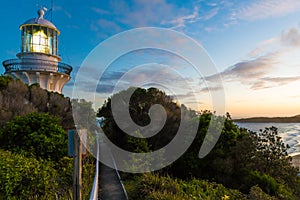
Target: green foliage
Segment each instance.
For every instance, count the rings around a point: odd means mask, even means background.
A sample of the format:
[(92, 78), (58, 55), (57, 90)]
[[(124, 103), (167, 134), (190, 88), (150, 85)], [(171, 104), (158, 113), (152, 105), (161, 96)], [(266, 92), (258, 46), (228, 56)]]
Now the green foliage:
[(37, 112), (48, 113), (52, 115), (56, 116), (60, 118), (60, 123), (66, 131), (68, 129), (74, 128), (74, 125), (72, 115), (72, 111), (70, 101), (68, 98), (64, 98), (61, 94), (49, 92), (40, 88), (38, 84), (34, 84), (30, 86), (26, 85), (19, 80), (15, 80), (9, 76), (0, 76), (0, 127), (4, 125), (7, 122), (11, 120), (16, 116), (23, 116), (33, 112)]
[(226, 189), (223, 185), (209, 182), (202, 180), (193, 179), (189, 181), (178, 180), (168, 176), (166, 177), (153, 174), (145, 174), (142, 176), (137, 177), (133, 180), (125, 181), (125, 186), (127, 191), (129, 195), (129, 199), (137, 199), (135, 200), (144, 199), (152, 200), (161, 199), (170, 199), (174, 200), (191, 199), (209, 199), (213, 200), (220, 199), (237, 199), (239, 200), (246, 199), (246, 196), (236, 190)]
[(87, 101), (83, 99), (77, 100), (79, 99), (72, 99), (71, 104), (72, 102), (73, 114), (74, 120), (77, 124), (77, 128), (85, 128), (91, 131), (92, 130), (96, 128), (96, 114), (92, 107), (92, 103)]
[[(40, 88), (38, 84), (34, 84), (30, 86), (25, 85), (20, 80), (15, 80), (8, 76), (0, 76), (0, 199), (17, 200), (21, 199), (36, 200), (56, 199), (65, 200), (72, 199), (72, 184), (73, 162), (72, 158), (66, 157), (67, 153), (67, 135), (65, 131), (74, 127), (71, 105), (69, 99), (60, 94), (49, 92)], [(83, 198), (88, 200), (93, 181), (95, 169), (95, 159), (88, 157), (83, 159)]]
[(249, 200), (276, 200), (276, 198), (274, 197), (272, 197), (263, 192), (261, 188), (257, 186), (253, 186), (253, 188), (252, 186), (248, 197)]
[[(64, 157), (57, 161), (56, 162), (47, 160), (32, 158), (34, 157), (25, 157), (24, 155), (16, 154), (6, 151), (0, 149), (0, 199), (17, 200), (21, 199), (38, 200), (46, 200), (51, 199), (68, 200), (72, 199), (72, 187), (73, 159), (68, 157)], [(95, 158), (88, 157), (83, 160), (83, 186), (82, 191), (83, 199), (88, 199), (89, 197), (93, 181), (95, 169)]]
[(50, 161), (45, 161), (40, 159), (23, 157), (23, 155), (13, 154), (7, 151), (0, 150), (0, 188), (1, 198), (8, 199), (39, 199), (39, 197), (44, 197), (40, 199), (55, 199), (56, 195), (55, 192), (59, 187), (58, 181), (59, 177), (58, 172), (54, 168), (54, 163)]
[[(115, 94), (105, 102), (103, 106), (98, 110), (97, 115), (99, 117), (105, 117), (103, 128), (105, 132), (109, 139), (120, 147), (129, 151), (135, 151), (135, 148), (128, 144), (128, 142), (132, 137), (119, 128), (114, 119), (111, 109), (111, 98), (122, 98), (122, 96), (132, 92), (132, 90), (135, 90), (130, 99), (129, 106), (129, 112), (133, 121), (140, 126), (147, 126), (150, 122), (150, 118), (148, 114), (149, 110), (153, 105), (158, 104), (164, 107), (167, 117), (166, 122), (163, 128), (154, 136), (143, 140), (148, 144), (149, 150), (153, 151), (159, 149), (163, 147), (171, 141), (176, 134), (180, 124), (181, 112), (181, 107), (177, 103), (173, 102), (172, 98), (168, 96), (163, 92), (157, 89), (153, 88), (146, 89), (138, 88), (129, 88), (128, 90)], [(124, 109), (121, 105), (119, 109)], [(182, 109), (186, 109), (184, 106)], [(133, 130), (134, 132), (139, 130)]]
[[(96, 167), (96, 162), (97, 162), (95, 158), (91, 156), (89, 156), (83, 159), (82, 176), (82, 199), (89, 199), (90, 197), (91, 187), (92, 189), (95, 173)], [(71, 168), (72, 170), (70, 171), (73, 171), (73, 168)]]
[[(227, 118), (220, 116), (213, 116), (214, 114), (208, 111), (204, 111), (198, 117), (196, 123), (199, 123), (199, 126), (197, 134), (192, 144), (189, 149), (185, 152), (183, 156), (176, 161), (168, 170), (174, 176), (181, 178), (187, 178), (194, 177), (213, 180), (226, 184), (227, 181), (231, 181), (230, 177), (233, 172), (234, 168), (234, 160), (230, 158), (230, 154), (231, 149), (236, 143), (238, 136), (238, 128)], [(205, 158), (199, 159), (198, 155), (201, 146), (207, 133), (208, 128), (209, 124), (211, 129), (220, 130), (219, 126), (223, 126), (220, 122), (224, 121), (224, 126), (222, 130), (221, 134), (215, 146), (212, 150)], [(215, 123), (210, 124), (212, 116), (215, 118)]]
[[(235, 172), (235, 177), (244, 177), (238, 179), (238, 183), (244, 192), (248, 191), (250, 187), (257, 184), (266, 192), (280, 196), (280, 193), (291, 193), (298, 194), (297, 175), (297, 169), (293, 167), (290, 162), (290, 157), (287, 156), (287, 147), (278, 136), (277, 128), (271, 127), (257, 133), (249, 132), (244, 131), (244, 135), (239, 139), (235, 148), (234, 158), (238, 161)], [(252, 181), (247, 181), (248, 177), (252, 177)], [(284, 199), (290, 199), (292, 195), (287, 198)]]
[(2, 76), (1, 74), (0, 79), (0, 89), (6, 88), (7, 87), (9, 82), (13, 80), (14, 79), (10, 76)]
[[(111, 98), (108, 99), (103, 106), (98, 111), (97, 116), (101, 117), (105, 117), (104, 126), (104, 130), (106, 134), (115, 144), (124, 149), (134, 152), (154, 151), (161, 148), (170, 142), (176, 134), (181, 121), (181, 111), (190, 116), (192, 120), (189, 123), (198, 125), (197, 135), (189, 148), (179, 159), (169, 166), (159, 171), (160, 174), (166, 174), (186, 181), (190, 184), (194, 178), (207, 180), (220, 183), (229, 188), (234, 188), (239, 190), (245, 194), (249, 194), (255, 197), (260, 195), (273, 198), (264, 193), (269, 193), (281, 199), (295, 199), (298, 194), (299, 197), (299, 178), (296, 177), (297, 169), (291, 166), (290, 159), (287, 155), (287, 147), (278, 135), (277, 129), (274, 127), (267, 128), (259, 133), (252, 132), (245, 129), (241, 129), (234, 124), (229, 114), (225, 116), (215, 116), (215, 114), (209, 111), (204, 111), (200, 113), (187, 109), (184, 105), (179, 105), (175, 102), (163, 92), (153, 88), (147, 89), (135, 88), (131, 88), (116, 94), (112, 97), (122, 98), (121, 94), (135, 90), (130, 99), (129, 105), (129, 112), (133, 121), (140, 126), (144, 126), (150, 124), (150, 119), (148, 113), (151, 106), (155, 104), (159, 104), (163, 106), (167, 113), (167, 120), (162, 130), (155, 136), (145, 139), (140, 139), (134, 138), (128, 135), (119, 128), (113, 118), (111, 110)], [(135, 180), (127, 185), (130, 191), (138, 190), (133, 199), (153, 198), (162, 199), (176, 199), (173, 193), (161, 187), (156, 191), (148, 192), (149, 195), (142, 195), (146, 188), (134, 184), (139, 180)], [(219, 130), (222, 125), (223, 120), (224, 124), (219, 140), (213, 149), (206, 157), (199, 159), (198, 154), (207, 132), (209, 124), (213, 130)], [(186, 128), (186, 137), (190, 136), (190, 130)], [(188, 199), (188, 196), (184, 198), (181, 196), (177, 199)], [(158, 187), (149, 185), (148, 189)], [(211, 118), (216, 119), (213, 124)], [(223, 195), (224, 199), (228, 198)], [(207, 198), (215, 199), (207, 196)]]
[(62, 95), (57, 93), (49, 92), (47, 90), (48, 95), (47, 104), (46, 102), (47, 108), (47, 110), (45, 111), (40, 111), (39, 109), (39, 112), (47, 112), (52, 115), (58, 117), (60, 120), (60, 124), (63, 126), (64, 130), (73, 129), (75, 128), (73, 118), (72, 108), (71, 106), (70, 99), (68, 98), (66, 98)]
[(27, 86), (23, 84), (20, 80), (6, 79), (9, 80), (6, 87), (0, 88), (0, 127), (15, 116), (20, 115), (25, 115), (36, 110), (33, 105), (29, 104), (28, 102), (29, 94), (29, 90)]
[(262, 174), (256, 171), (251, 171), (245, 181), (245, 182), (251, 186), (256, 184), (261, 188), (268, 194), (273, 195), (277, 193), (280, 185), (275, 179), (267, 174)]
[(38, 113), (32, 113), (25, 116), (17, 116), (11, 121), (6, 123), (0, 130), (0, 148), (4, 149), (9, 150), (15, 153), (19, 153), (23, 154), (27, 156), (34, 156), (38, 158), (56, 160), (58, 160), (62, 157), (67, 155), (67, 135), (66, 133), (59, 124), (59, 119), (55, 117), (45, 113), (40, 114)]
[(287, 150), (289, 145), (285, 145), (281, 139), (278, 135), (278, 131), (276, 127), (266, 128), (262, 131), (255, 135), (257, 138), (256, 144), (257, 152), (257, 157), (256, 161), (261, 163), (260, 167), (260, 171), (269, 174), (275, 178), (279, 181), (284, 183), (290, 185), (290, 181), (296, 181), (295, 175), (297, 174), (297, 170), (291, 166), (290, 161), (291, 163), (291, 157), (288, 157)]

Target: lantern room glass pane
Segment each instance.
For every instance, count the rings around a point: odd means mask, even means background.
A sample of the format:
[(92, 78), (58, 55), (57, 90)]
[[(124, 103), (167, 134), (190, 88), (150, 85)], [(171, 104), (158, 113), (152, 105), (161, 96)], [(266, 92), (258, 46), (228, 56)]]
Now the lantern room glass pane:
[(30, 42), (32, 37), (32, 26), (26, 26), (22, 28), (22, 52), (30, 52), (31, 46)]
[(32, 35), (31, 44), (32, 42), (32, 47), (31, 51), (33, 52), (48, 53), (49, 53), (49, 47), (47, 33), (46, 28), (42, 27), (34, 27)]
[(27, 25), (29, 26), (23, 26), (21, 36), (22, 34), (22, 46), (21, 48), (22, 52), (36, 52), (54, 55), (58, 55), (57, 48), (57, 32), (54, 30), (50, 28), (41, 26), (31, 25)]

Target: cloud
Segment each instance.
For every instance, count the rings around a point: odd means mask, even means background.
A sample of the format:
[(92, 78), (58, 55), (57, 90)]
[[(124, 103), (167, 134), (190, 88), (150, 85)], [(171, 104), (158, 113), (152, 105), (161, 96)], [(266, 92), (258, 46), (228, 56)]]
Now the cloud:
[[(80, 80), (80, 85), (77, 85), (78, 88), (83, 91), (90, 92), (95, 92), (91, 89), (96, 86), (94, 84), (98, 82), (97, 86), (96, 91), (100, 93), (112, 93), (117, 81), (125, 74), (125, 72), (119, 71), (112, 71), (104, 72), (102, 76), (100, 80), (98, 79), (100, 78), (95, 75), (94, 69), (87, 70), (89, 69), (87, 68), (86, 68), (79, 73), (81, 73)], [(76, 75), (79, 69), (79, 67), (75, 67), (73, 70), (72, 74), (73, 77), (77, 78)], [(72, 86), (75, 84), (76, 80), (73, 78), (67, 84), (67, 86)]]
[[(280, 56), (280, 52), (275, 52), (277, 53), (270, 53), (252, 60), (243, 61), (236, 64), (232, 67), (228, 69), (221, 73), (221, 76), (226, 80), (232, 80), (239, 79), (244, 80), (246, 81), (250, 79), (261, 78), (273, 69), (274, 69), (275, 65), (279, 63), (278, 58)], [(215, 77), (213, 76), (207, 78), (209, 80)]]
[(175, 5), (167, 2), (168, 1), (162, 0), (156, 0), (148, 1), (140, 0), (136, 0), (134, 1), (135, 5), (133, 9), (132, 9), (122, 21), (125, 23), (135, 27), (140, 27), (147, 26), (155, 24), (157, 24), (157, 25), (161, 23), (162, 19), (169, 19), (178, 9)]
[(178, 100), (185, 99), (189, 99), (193, 97), (194, 95), (195, 97), (195, 93), (191, 92), (187, 92), (187, 93), (172, 95), (168, 95), (172, 98), (175, 99), (180, 99)]
[(182, 28), (186, 27), (186, 25), (199, 22), (200, 21), (205, 21), (209, 20), (218, 14), (219, 10), (219, 7), (215, 7), (211, 9), (205, 13), (198, 14), (200, 13), (200, 11), (199, 6), (197, 5), (193, 7), (193, 12), (190, 14), (183, 15), (169, 21), (162, 21), (161, 24), (164, 25), (169, 25), (173, 26), (169, 28), (174, 29)]
[(108, 72), (103, 74), (102, 78), (101, 76), (101, 81), (111, 81), (118, 80), (126, 73), (122, 71), (110, 71)]
[(67, 11), (67, 10), (60, 6), (54, 6), (53, 9), (53, 11), (62, 11), (70, 20), (72, 17), (71, 13)]
[(178, 17), (179, 18), (174, 19), (170, 21), (162, 21), (161, 24), (163, 25), (167, 25), (169, 24), (173, 26), (171, 28), (173, 29), (185, 27), (187, 23), (193, 23), (199, 19), (198, 17), (199, 7), (197, 6), (195, 6), (192, 14), (187, 15)]
[(255, 49), (248, 54), (250, 58), (262, 56), (268, 52), (271, 52), (275, 50), (283, 52), (287, 52), (292, 49), (295, 48), (299, 48), (300, 46), (300, 32), (298, 28), (293, 27), (289, 29), (282, 32), (281, 36), (271, 38), (263, 41), (259, 43)]
[(112, 93), (114, 89), (114, 85), (110, 85), (100, 84), (97, 86), (96, 92), (99, 93)]
[(91, 10), (101, 15), (106, 15), (110, 13), (109, 11), (101, 9), (102, 8), (95, 7), (91, 7)]
[(256, 0), (255, 2), (248, 5), (241, 6), (239, 9), (232, 13), (235, 17), (235, 18), (245, 20), (257, 20), (264, 19), (286, 15), (297, 11), (300, 9), (300, 1), (298, 0)]
[[(96, 92), (101, 93), (112, 93), (118, 80), (126, 73), (122, 71), (110, 71), (103, 73), (103, 74), (97, 86), (96, 91)], [(84, 88), (86, 88), (86, 90), (90, 90), (88, 89), (95, 85), (95, 81), (96, 82), (99, 80), (95, 77), (89, 76), (88, 82), (87, 80), (85, 83)], [(93, 92), (92, 90), (91, 92)]]
[[(269, 88), (282, 86), (300, 80), (300, 76), (280, 77), (272, 77), (270, 74), (275, 70), (277, 66), (282, 65), (282, 64), (279, 60), (282, 54), (280, 51), (275, 53), (270, 53), (266, 55), (258, 57), (258, 58), (246, 61), (240, 62), (229, 68), (219, 74), (214, 75), (204, 78), (208, 85), (208, 87), (204, 88), (203, 91), (214, 89), (217, 90), (219, 86), (215, 84), (215, 81), (218, 80), (218, 76), (221, 76), (223, 81), (228, 82), (239, 82), (253, 90), (257, 90)], [(199, 82), (203, 85), (204, 81), (202, 80)]]
[(206, 91), (210, 88), (218, 89), (218, 84), (215, 83), (220, 78), (217, 76), (221, 76), (224, 82), (238, 82), (248, 87), (253, 90), (257, 90), (282, 86), (300, 80), (300, 76), (293, 70), (293, 74), (282, 76), (274, 75), (276, 72), (285, 71), (292, 65), (299, 66), (299, 63), (295, 56), (299, 50), (300, 44), (300, 33), (299, 28), (293, 27), (284, 31), (283, 31), (281, 35), (266, 40), (259, 43), (256, 48), (247, 55), (249, 57), (247, 60), (239, 62), (228, 68), (219, 74), (212, 75), (204, 78), (206, 80), (200, 80), (200, 83), (203, 88), (202, 91)]
[[(193, 2), (191, 6), (186, 4), (181, 5), (174, 2), (170, 2), (166, 0), (151, 0), (153, 1), (137, 0), (124, 1), (120, 0), (113, 0), (109, 2), (109, 4), (105, 11), (101, 8), (95, 7), (89, 8), (94, 12), (100, 15), (106, 15), (109, 19), (109, 15), (114, 18), (114, 22), (125, 29), (129, 28), (133, 28), (149, 26), (164, 26), (175, 29), (185, 27), (189, 24), (196, 23), (200, 21), (204, 21), (209, 20), (218, 14), (220, 7), (220, 3)], [(91, 26), (93, 30), (96, 30), (95, 25), (98, 24), (94, 22)], [(199, 9), (203, 7), (203, 9)]]
[(210, 19), (217, 15), (219, 11), (219, 8), (217, 7), (215, 8), (214, 8), (211, 10), (206, 14), (199, 18), (205, 21)]
[(210, 92), (217, 91), (225, 89), (219, 85), (215, 85), (217, 86), (210, 86), (201, 88), (200, 92)]
[(211, 31), (217, 30), (215, 27), (205, 27), (204, 30), (208, 32), (213, 32)]
[(271, 49), (274, 50), (274, 46), (278, 45), (278, 44), (280, 40), (280, 39), (277, 38), (279, 37), (273, 37), (275, 38), (271, 38), (266, 40), (259, 43), (256, 48), (249, 53), (248, 54), (249, 57), (256, 57), (264, 55), (267, 51)]
[(282, 86), (290, 83), (293, 82), (300, 80), (300, 76), (297, 76), (293, 77), (266, 77), (259, 79), (255, 82), (254, 83), (251, 87), (251, 89), (256, 90), (269, 88)]
[(159, 25), (163, 19), (169, 20), (171, 15), (172, 17), (177, 10), (178, 12), (178, 8), (174, 5), (164, 0), (151, 0), (153, 1), (137, 0), (125, 1), (117, 0), (113, 0), (109, 2), (108, 10), (104, 10), (100, 8), (94, 7), (90, 9), (97, 13), (102, 15), (104, 14), (113, 16), (118, 25), (122, 25), (129, 26), (129, 28), (136, 27), (141, 27)]
[[(112, 93), (114, 89), (117, 91), (124, 90), (132, 86), (140, 86), (139, 84), (143, 83), (145, 87), (161, 87), (166, 88), (171, 90), (176, 88), (175, 92), (184, 91), (187, 83), (184, 78), (182, 78), (171, 70), (172, 69), (167, 67), (159, 64), (154, 64), (150, 68), (149, 65), (136, 69), (132, 71), (130, 70), (126, 72), (124, 71), (106, 71), (101, 77), (97, 87), (97, 92), (102, 93)], [(90, 89), (95, 85), (95, 82), (98, 82), (99, 77), (94, 77), (92, 70), (85, 70), (81, 72), (82, 77), (89, 77), (81, 81), (80, 89), (81, 87), (83, 91), (95, 92)]]
[(287, 31), (284, 31), (281, 36), (281, 40), (282, 44), (292, 47), (300, 47), (300, 34), (299, 30), (295, 28), (292, 28)]
[(122, 29), (118, 24), (112, 21), (104, 19), (99, 19), (96, 21), (92, 22), (90, 26), (91, 30), (96, 31), (94, 32), (98, 32), (104, 30), (106, 31), (104, 32), (111, 34), (115, 34), (121, 31)]
[(90, 29), (96, 32), (98, 37), (104, 39), (117, 33), (128, 29), (141, 27), (154, 26), (161, 26), (161, 21), (168, 21), (177, 13), (181, 13), (183, 9), (178, 8), (176, 4), (172, 4), (164, 0), (153, 0), (149, 1), (141, 0), (132, 0), (128, 1), (122, 0), (113, 0), (109, 2), (104, 11), (102, 8), (94, 7), (90, 8), (92, 12), (96, 13), (99, 17), (96, 19), (91, 19), (90, 24)]

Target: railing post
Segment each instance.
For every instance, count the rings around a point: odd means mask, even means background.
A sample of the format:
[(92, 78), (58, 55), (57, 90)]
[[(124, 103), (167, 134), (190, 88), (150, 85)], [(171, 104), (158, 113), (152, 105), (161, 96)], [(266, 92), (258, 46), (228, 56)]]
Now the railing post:
[(73, 186), (73, 200), (81, 200), (82, 198), (81, 189), (82, 191), (82, 145), (80, 137), (80, 132), (75, 131), (74, 136), (74, 147), (73, 145), (74, 150), (73, 163), (74, 163)]

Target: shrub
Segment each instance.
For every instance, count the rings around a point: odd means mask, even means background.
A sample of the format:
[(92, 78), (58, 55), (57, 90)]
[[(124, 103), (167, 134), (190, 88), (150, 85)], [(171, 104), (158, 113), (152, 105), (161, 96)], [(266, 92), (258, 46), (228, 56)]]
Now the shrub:
[(228, 189), (223, 186), (224, 185), (209, 182), (204, 180), (193, 179), (189, 181), (186, 181), (174, 179), (168, 176), (166, 177), (148, 173), (141, 176), (136, 176), (133, 180), (125, 181), (125, 186), (128, 193), (130, 199), (147, 199), (151, 200), (162, 199), (178, 200), (187, 199), (234, 199), (241, 200), (246, 198), (243, 194), (236, 190)]
[(15, 153), (21, 153), (27, 156), (34, 156), (38, 158), (56, 160), (56, 161), (63, 157), (67, 155), (67, 135), (66, 133), (59, 124), (59, 119), (46, 113), (38, 114), (40, 113), (31, 113), (25, 116), (17, 116), (11, 121), (6, 123), (0, 130), (0, 148), (4, 149), (9, 150)]
[(59, 178), (58, 173), (54, 168), (54, 163), (50, 161), (46, 161), (41, 159), (32, 158), (28, 158), (21, 155), (14, 154), (8, 151), (0, 150), (0, 188), (1, 198), (8, 199), (54, 199), (59, 196), (55, 192), (59, 187), (57, 179)]

